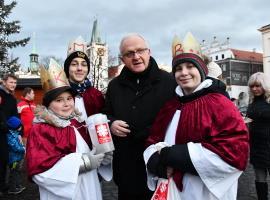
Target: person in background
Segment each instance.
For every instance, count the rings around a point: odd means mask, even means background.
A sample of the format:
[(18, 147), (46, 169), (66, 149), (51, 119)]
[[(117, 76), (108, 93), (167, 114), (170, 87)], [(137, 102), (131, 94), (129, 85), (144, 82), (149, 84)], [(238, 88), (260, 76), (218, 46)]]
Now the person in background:
[(250, 77), (248, 82), (249, 90), (249, 99), (250, 103), (247, 110), (247, 116), (253, 120), (249, 124), (249, 128), (251, 140), (250, 163), (253, 165), (255, 173), (255, 182), (257, 194), (259, 200), (268, 200), (268, 191), (267, 176), (270, 172), (270, 109), (270, 78), (265, 74), (261, 72), (257, 72)]
[[(1, 151), (0, 159), (0, 163), (7, 164), (8, 162), (8, 149), (6, 137), (6, 134), (8, 130), (7, 128), (5, 115), (3, 111), (2, 112), (2, 107), (0, 106), (0, 153)], [(1, 175), (1, 185), (0, 183), (1, 188), (0, 193), (0, 197), (4, 196), (4, 194), (6, 191), (5, 185), (5, 181), (4, 181), (2, 173), (4, 173), (3, 170), (3, 166), (0, 166), (1, 170), (0, 169)], [(1, 96), (0, 98), (0, 103), (1, 105)]]
[(25, 146), (26, 144), (27, 138), (29, 134), (32, 124), (34, 117), (34, 110), (36, 107), (35, 103), (34, 102), (34, 98), (35, 96), (34, 91), (32, 88), (28, 87), (25, 87), (22, 93), (21, 100), (17, 105), (18, 112), (23, 125), (23, 141)]
[(0, 89), (1, 105), (3, 112), (4, 112), (7, 119), (11, 117), (12, 116), (16, 116), (18, 117), (17, 105), (17, 101), (14, 95), (17, 84), (17, 77), (13, 74), (6, 74), (5, 76), (4, 74), (2, 85), (0, 85)]
[(29, 135), (27, 143), (27, 150), (26, 155), (28, 175), (39, 187), (40, 197), (41, 200), (53, 200), (60, 199), (65, 200), (69, 199), (76, 200), (82, 199), (102, 200), (102, 196), (98, 177), (97, 170), (102, 164), (107, 164), (103, 153), (95, 154), (95, 148), (92, 147), (88, 132), (83, 119), (80, 118), (80, 113), (75, 110), (74, 99), (75, 95), (74, 91), (70, 86), (61, 66), (57, 64), (54, 60), (51, 60), (48, 70), (41, 68), (41, 80), (45, 93), (43, 97), (43, 105), (36, 108), (34, 123)]
[(238, 96), (237, 106), (239, 110), (243, 117), (247, 116), (246, 115), (247, 110), (248, 106), (249, 98), (247, 93), (245, 92), (240, 92)]
[(226, 85), (222, 80), (222, 71), (220, 67), (216, 62), (212, 61), (211, 61), (204, 55), (203, 54), (203, 59), (205, 63), (208, 63), (207, 66), (208, 71), (207, 78), (208, 79), (212, 80), (212, 84), (215, 85), (215, 89), (216, 87), (219, 91), (223, 91), (223, 94), (229, 99), (231, 98), (226, 90)]
[(10, 117), (7, 121), (8, 131), (7, 136), (9, 155), (9, 159), (8, 163), (9, 167), (9, 187), (8, 194), (13, 194), (15, 195), (20, 193), (24, 190), (26, 189), (23, 185), (23, 178), (22, 173), (23, 163), (25, 152), (25, 148), (22, 142), (21, 137), (22, 125), (21, 121), (18, 117), (12, 116), (14, 117)]
[[(17, 105), (17, 101), (14, 95), (15, 90), (17, 85), (17, 77), (13, 74), (5, 74), (3, 77), (2, 83), (0, 86), (0, 107), (2, 114), (3, 119), (7, 119), (11, 117), (12, 116), (16, 116), (18, 117)], [(0, 195), (7, 192), (8, 188), (6, 184), (7, 169), (8, 161), (8, 148), (6, 136), (6, 132), (2, 132), (1, 134), (0, 141), (0, 164)]]
[(168, 178), (172, 177), (177, 186), (177, 191), (182, 200), (236, 200), (237, 196), (237, 191), (238, 179), (247, 165), (249, 147), (248, 140), (248, 131), (240, 114), (237, 109), (230, 100), (224, 95), (224, 91), (212, 84), (214, 82), (207, 78), (208, 71), (207, 66), (202, 56), (199, 44), (192, 34), (188, 33), (182, 43), (177, 37), (173, 41), (172, 50), (173, 54), (172, 69), (176, 81), (178, 85), (175, 91), (177, 96), (167, 102), (160, 111), (151, 129), (151, 133), (147, 140), (147, 148), (144, 153), (144, 157), (148, 173), (148, 187), (154, 191), (157, 178)]
[[(219, 80), (222, 79), (222, 71), (219, 65), (213, 61), (212, 61), (207, 64), (208, 72), (207, 76), (212, 78), (219, 79)], [(209, 61), (204, 61), (207, 62)]]
[(119, 76), (115, 78), (109, 83), (105, 99), (104, 113), (107, 114), (110, 121), (110, 128), (113, 135), (115, 150), (113, 160), (113, 174), (114, 180), (118, 188), (118, 200), (150, 200), (152, 193), (147, 187), (146, 182), (146, 175), (143, 158), (143, 152), (145, 148), (145, 141), (149, 134), (149, 130), (158, 111), (165, 101), (173, 96), (176, 83), (171, 74), (159, 69), (157, 63), (151, 55), (151, 51), (146, 41), (141, 35), (135, 33), (126, 35), (121, 41), (120, 46), (120, 58), (125, 65)]
[(237, 106), (238, 99), (237, 99), (233, 97), (232, 96), (231, 101), (235, 104), (233, 105)]

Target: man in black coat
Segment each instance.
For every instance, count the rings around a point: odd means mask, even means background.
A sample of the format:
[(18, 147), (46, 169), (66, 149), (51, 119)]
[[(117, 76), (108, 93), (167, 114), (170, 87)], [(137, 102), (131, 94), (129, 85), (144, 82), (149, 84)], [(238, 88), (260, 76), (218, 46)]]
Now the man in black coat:
[(113, 162), (113, 166), (114, 180), (118, 187), (118, 200), (151, 200), (152, 192), (148, 190), (147, 183), (146, 170), (143, 158), (143, 152), (145, 149), (145, 140), (149, 134), (149, 130), (159, 110), (165, 101), (173, 97), (176, 83), (172, 75), (158, 68), (156, 61), (151, 56), (151, 52), (144, 38), (137, 34), (130, 34), (123, 38), (120, 44), (120, 57), (125, 65), (119, 76), (114, 79), (109, 83), (106, 95), (104, 111), (110, 120), (110, 128), (113, 136), (115, 147)]
[(17, 103), (16, 99), (13, 95), (14, 92), (17, 84), (17, 78), (15, 75), (11, 74), (7, 74), (3, 77), (3, 81), (1, 86), (0, 84), (0, 121), (1, 126), (0, 129), (0, 153), (1, 151), (0, 158), (0, 197), (7, 189), (5, 176), (6, 178), (6, 169), (8, 162), (8, 148), (6, 136), (6, 119), (7, 119), (12, 116), (17, 116), (18, 118)]

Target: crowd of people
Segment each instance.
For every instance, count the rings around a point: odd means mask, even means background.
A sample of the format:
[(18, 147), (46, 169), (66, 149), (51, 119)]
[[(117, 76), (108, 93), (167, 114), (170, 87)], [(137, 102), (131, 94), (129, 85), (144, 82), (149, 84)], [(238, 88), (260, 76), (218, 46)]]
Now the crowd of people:
[[(240, 93), (238, 99), (232, 99), (226, 91), (226, 86), (222, 81), (222, 71), (216, 63), (211, 61), (201, 52), (200, 45), (191, 33), (187, 33), (184, 41), (174, 37), (172, 48), (172, 74), (160, 69), (151, 54), (151, 49), (144, 37), (136, 33), (123, 36), (119, 46), (120, 58), (125, 66), (119, 75), (110, 81), (105, 95), (94, 87), (87, 77), (90, 71), (90, 61), (86, 53), (87, 43), (80, 37), (70, 43), (63, 68), (52, 59), (48, 67), (41, 67), (41, 81), (44, 93), (41, 105), (35, 105), (34, 100), (35, 94), (33, 89), (28, 87), (23, 90), (20, 103), (14, 96), (18, 77), (8, 73), (3, 77), (0, 89), (0, 195), (17, 195), (26, 189), (22, 180), (22, 170), (26, 161), (28, 178), (39, 186), (40, 200), (73, 199), (102, 200), (101, 179), (108, 181), (113, 179), (118, 188), (118, 200), (150, 200), (155, 198), (158, 183), (165, 179), (175, 183), (174, 191), (179, 200), (201, 199), (206, 200), (211, 199), (232, 200), (237, 198), (238, 179), (246, 167), (249, 159), (254, 168), (256, 189), (259, 200), (268, 200), (267, 176), (270, 172), (270, 80), (265, 73), (259, 72), (252, 75), (248, 82), (249, 93)], [(106, 114), (109, 120), (109, 126), (114, 144), (116, 150), (107, 152), (98, 152), (92, 142), (86, 122), (88, 117), (100, 113)]]

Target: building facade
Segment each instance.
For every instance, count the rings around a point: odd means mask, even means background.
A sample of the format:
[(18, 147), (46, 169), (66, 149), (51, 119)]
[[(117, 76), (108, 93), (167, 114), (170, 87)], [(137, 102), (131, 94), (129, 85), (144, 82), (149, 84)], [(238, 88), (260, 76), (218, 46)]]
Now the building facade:
[(36, 50), (35, 39), (35, 34), (33, 34), (32, 41), (32, 51), (29, 56), (29, 66), (26, 71), (28, 72), (19, 71), (14, 74), (18, 77), (17, 86), (15, 92), (15, 96), (17, 100), (20, 100), (23, 91), (25, 87), (30, 87), (34, 90), (35, 94), (35, 97), (34, 102), (37, 104), (41, 104), (44, 92), (41, 85), (40, 79), (39, 66), (39, 62), (38, 58), (39, 56)]
[(269, 75), (270, 75), (270, 24), (264, 26), (259, 29), (258, 29), (262, 34), (263, 51), (263, 59), (264, 73), (265, 73)]
[(226, 83), (228, 92), (231, 97), (238, 98), (238, 95), (242, 92), (248, 93), (247, 83), (250, 76), (254, 73), (259, 71), (263, 71), (263, 57), (262, 53), (259, 53), (254, 50), (252, 51), (247, 51), (230, 48), (230, 42), (228, 37), (225, 42), (220, 42), (214, 37), (213, 41), (208, 44), (204, 41), (201, 43), (203, 53), (209, 57), (213, 61), (220, 65), (222, 72), (223, 81)]

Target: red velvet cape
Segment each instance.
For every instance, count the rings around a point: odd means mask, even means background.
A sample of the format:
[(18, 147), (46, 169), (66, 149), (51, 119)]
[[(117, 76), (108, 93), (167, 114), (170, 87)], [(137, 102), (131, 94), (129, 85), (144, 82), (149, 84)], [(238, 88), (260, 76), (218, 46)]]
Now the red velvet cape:
[(103, 94), (98, 90), (93, 87), (89, 87), (86, 91), (81, 94), (83, 98), (84, 102), (85, 108), (87, 115), (88, 116), (95, 114), (100, 113), (102, 108), (103, 108), (105, 100)]
[(49, 169), (59, 160), (63, 157), (67, 155), (76, 151), (76, 137), (74, 129), (72, 126), (75, 126), (84, 139), (89, 145), (91, 144), (90, 137), (88, 133), (84, 123), (80, 123), (76, 120), (71, 120), (71, 125), (64, 128), (60, 128), (44, 123), (40, 123), (34, 124), (29, 135), (27, 143), (26, 157), (27, 163), (27, 169), (29, 178), (35, 175), (43, 172)]
[[(184, 103), (177, 97), (166, 103), (159, 113), (151, 129), (150, 135), (147, 141), (147, 146), (159, 142), (164, 141), (166, 131), (176, 110), (181, 110), (181, 113), (176, 133), (175, 144), (186, 144), (189, 142), (200, 143), (206, 148), (220, 156), (223, 160), (232, 166), (240, 170), (244, 170), (247, 164), (249, 149), (249, 144), (248, 142), (249, 138), (247, 128), (236, 106), (227, 98), (223, 95), (218, 93), (210, 93), (208, 94)], [(182, 179), (183, 175), (181, 172), (177, 172), (174, 176), (175, 181), (179, 188), (182, 189)]]

